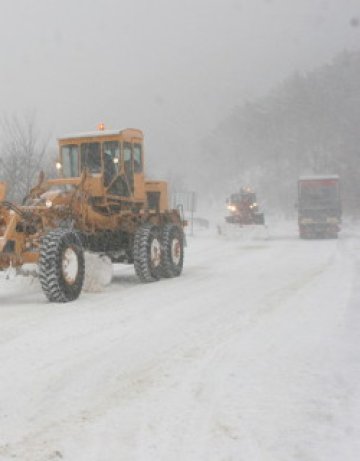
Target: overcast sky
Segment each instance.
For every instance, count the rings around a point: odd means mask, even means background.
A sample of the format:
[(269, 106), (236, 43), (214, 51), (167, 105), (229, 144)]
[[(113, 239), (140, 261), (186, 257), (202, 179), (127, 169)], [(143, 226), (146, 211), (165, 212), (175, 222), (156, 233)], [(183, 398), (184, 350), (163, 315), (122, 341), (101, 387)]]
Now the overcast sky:
[(196, 141), (207, 134), (234, 106), (264, 93), (296, 70), (306, 71), (331, 60), (339, 51), (360, 49), (360, 0), (57, 0), (0, 0), (0, 50), (1, 62), (0, 85), (0, 109), (1, 113), (21, 115), (36, 112), (38, 124), (55, 138), (65, 132), (91, 130), (102, 120), (108, 128), (133, 126), (144, 129), (151, 155), (164, 157), (168, 152), (178, 155), (184, 150), (193, 149)]

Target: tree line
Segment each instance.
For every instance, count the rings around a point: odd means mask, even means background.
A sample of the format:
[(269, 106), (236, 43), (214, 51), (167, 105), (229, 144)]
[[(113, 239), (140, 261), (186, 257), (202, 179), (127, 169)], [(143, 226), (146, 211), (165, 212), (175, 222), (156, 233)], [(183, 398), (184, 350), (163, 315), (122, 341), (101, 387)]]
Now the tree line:
[(8, 199), (16, 202), (21, 203), (31, 187), (35, 185), (40, 171), (49, 171), (48, 139), (43, 137), (43, 135), (38, 129), (35, 116), (24, 118), (3, 116), (0, 120), (0, 181), (5, 181), (7, 184), (7, 195)]
[(212, 167), (207, 171), (206, 184), (211, 184), (217, 191), (248, 185), (257, 189), (267, 208), (279, 209), (289, 213), (293, 209), (297, 190), (296, 186), (298, 177), (305, 174), (340, 174), (342, 188), (342, 198), (345, 211), (356, 215), (360, 213), (360, 52), (343, 52), (330, 63), (306, 74), (297, 73), (286, 80), (265, 97), (234, 108), (233, 112), (215, 128), (213, 132), (203, 141), (202, 160)]

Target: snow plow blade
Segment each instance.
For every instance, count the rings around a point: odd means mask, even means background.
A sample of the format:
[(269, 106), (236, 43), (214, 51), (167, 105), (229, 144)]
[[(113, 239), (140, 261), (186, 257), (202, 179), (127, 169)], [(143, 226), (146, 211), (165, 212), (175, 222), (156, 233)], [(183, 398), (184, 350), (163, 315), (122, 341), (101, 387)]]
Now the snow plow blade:
[(269, 237), (269, 233), (268, 229), (266, 225), (241, 225), (226, 223), (217, 226), (218, 234), (221, 237), (232, 239), (247, 240), (267, 240)]

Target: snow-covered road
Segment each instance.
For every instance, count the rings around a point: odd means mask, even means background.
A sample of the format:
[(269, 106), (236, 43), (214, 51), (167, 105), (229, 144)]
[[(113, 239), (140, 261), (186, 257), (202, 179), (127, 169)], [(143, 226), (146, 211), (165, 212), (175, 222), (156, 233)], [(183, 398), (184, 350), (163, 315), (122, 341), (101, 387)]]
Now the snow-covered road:
[(339, 240), (300, 241), (294, 225), (285, 225), (273, 229), (270, 240), (233, 241), (208, 233), (189, 237), (184, 272), (180, 278), (144, 285), (138, 282), (132, 267), (116, 266), (113, 283), (104, 292), (83, 294), (76, 302), (64, 305), (47, 304), (37, 281), (30, 283), (29, 279), (0, 280), (0, 460), (43, 461), (62, 459), (78, 461), (358, 461), (360, 453), (360, 234), (344, 231)]

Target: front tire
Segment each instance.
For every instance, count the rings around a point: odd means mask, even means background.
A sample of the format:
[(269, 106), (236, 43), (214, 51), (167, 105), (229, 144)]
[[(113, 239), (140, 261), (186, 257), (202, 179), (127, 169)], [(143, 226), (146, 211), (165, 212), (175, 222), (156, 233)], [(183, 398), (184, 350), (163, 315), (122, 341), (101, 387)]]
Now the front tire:
[(80, 240), (76, 233), (70, 230), (64, 229), (58, 229), (48, 233), (42, 240), (40, 250), (39, 266), (40, 282), (45, 295), (50, 302), (66, 303), (77, 299), (81, 293), (84, 280), (85, 269), (84, 254)]
[(161, 254), (162, 250), (161, 245), (161, 237), (160, 230), (157, 226), (147, 223), (140, 226), (135, 233), (134, 246), (134, 265), (135, 271), (140, 280), (145, 283), (153, 282), (159, 280), (161, 276)]
[(162, 253), (162, 276), (169, 278), (179, 276), (181, 273), (183, 268), (184, 250), (184, 235), (182, 229), (176, 225), (172, 224), (165, 224), (162, 235), (163, 250)]

